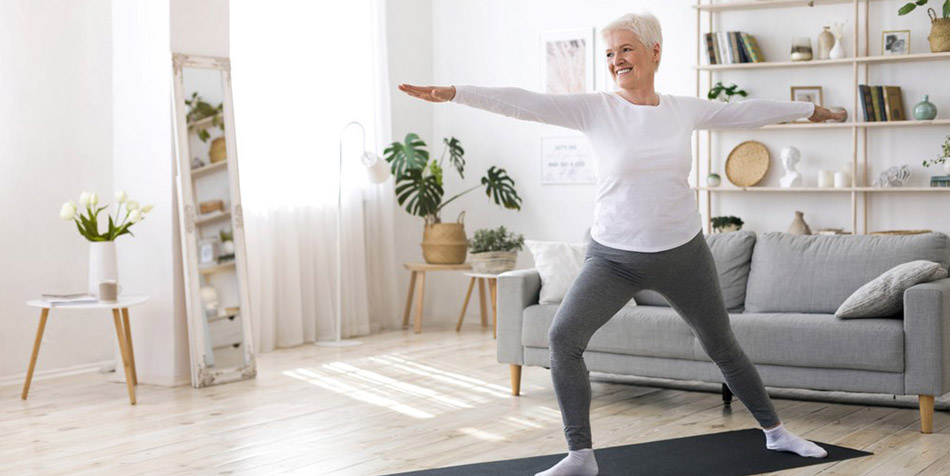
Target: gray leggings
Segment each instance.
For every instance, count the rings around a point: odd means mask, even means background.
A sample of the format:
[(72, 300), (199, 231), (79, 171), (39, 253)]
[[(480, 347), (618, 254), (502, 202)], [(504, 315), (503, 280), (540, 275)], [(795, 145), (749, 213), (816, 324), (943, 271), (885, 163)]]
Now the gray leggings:
[(591, 388), (583, 354), (593, 334), (642, 289), (652, 289), (663, 295), (673, 308), (690, 326), (708, 355), (719, 367), (727, 385), (764, 428), (778, 425), (779, 419), (756, 369), (735, 340), (721, 292), (714, 260), (702, 232), (689, 242), (673, 249), (652, 253), (635, 252), (615, 249), (590, 240), (583, 268), (559, 307), (549, 332), (551, 373), (570, 451), (592, 447), (590, 417)]

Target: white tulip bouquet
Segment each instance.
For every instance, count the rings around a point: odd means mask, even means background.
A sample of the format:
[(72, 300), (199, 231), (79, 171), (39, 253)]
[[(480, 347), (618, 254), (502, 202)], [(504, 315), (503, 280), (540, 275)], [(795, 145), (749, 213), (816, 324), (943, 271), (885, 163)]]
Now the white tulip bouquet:
[[(60, 211), (60, 218), (67, 221), (74, 221), (81, 235), (91, 242), (114, 241), (117, 237), (127, 234), (134, 236), (129, 229), (132, 225), (144, 219), (146, 215), (152, 210), (152, 205), (141, 206), (137, 201), (129, 199), (125, 191), (120, 191), (115, 194), (117, 202), (115, 220), (112, 215), (107, 213), (108, 221), (108, 230), (104, 233), (99, 233), (98, 218), (100, 213), (108, 208), (108, 204), (98, 207), (99, 196), (94, 192), (82, 192), (79, 199), (79, 206), (84, 207), (81, 213), (74, 201), (69, 201), (63, 204)], [(124, 215), (120, 221), (119, 217), (124, 208)]]

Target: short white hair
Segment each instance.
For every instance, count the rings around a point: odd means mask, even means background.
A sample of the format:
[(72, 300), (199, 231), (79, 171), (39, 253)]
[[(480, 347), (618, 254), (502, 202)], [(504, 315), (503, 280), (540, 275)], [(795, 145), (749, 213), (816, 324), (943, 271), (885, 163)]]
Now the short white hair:
[(634, 33), (645, 46), (652, 51), (653, 45), (655, 44), (660, 46), (660, 58), (658, 58), (654, 70), (658, 70), (661, 57), (662, 57), (662, 33), (660, 24), (657, 18), (652, 14), (648, 12), (642, 13), (631, 13), (623, 15), (602, 28), (601, 33), (603, 39), (615, 31), (622, 30), (626, 30)]

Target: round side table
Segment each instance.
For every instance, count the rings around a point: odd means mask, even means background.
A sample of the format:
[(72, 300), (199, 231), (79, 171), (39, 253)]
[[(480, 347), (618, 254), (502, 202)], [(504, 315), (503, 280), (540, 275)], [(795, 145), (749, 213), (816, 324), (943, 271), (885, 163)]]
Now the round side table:
[(128, 308), (135, 305), (141, 304), (149, 300), (149, 296), (120, 296), (116, 302), (109, 303), (103, 302), (79, 303), (53, 303), (40, 299), (32, 300), (25, 303), (29, 306), (41, 309), (40, 320), (26, 378), (21, 396), (24, 401), (27, 397), (38, 354), (42, 336), (51, 309), (76, 310), (111, 309), (124, 367), (130, 401), (133, 406), (136, 402), (134, 387), (137, 383), (132, 345)]

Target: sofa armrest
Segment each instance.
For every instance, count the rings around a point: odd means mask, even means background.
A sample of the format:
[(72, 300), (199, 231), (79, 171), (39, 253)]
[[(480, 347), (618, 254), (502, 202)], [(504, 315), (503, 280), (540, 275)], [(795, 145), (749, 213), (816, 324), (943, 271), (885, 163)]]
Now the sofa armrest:
[(913, 286), (905, 291), (903, 297), (904, 308), (905, 384), (905, 394), (940, 396), (950, 390), (950, 279), (942, 279)]
[(497, 277), (497, 359), (499, 363), (505, 363), (521, 365), (524, 360), (524, 351), (522, 343), (522, 336), (524, 309), (539, 302), (541, 283), (540, 275), (537, 269), (524, 269), (505, 272)]

